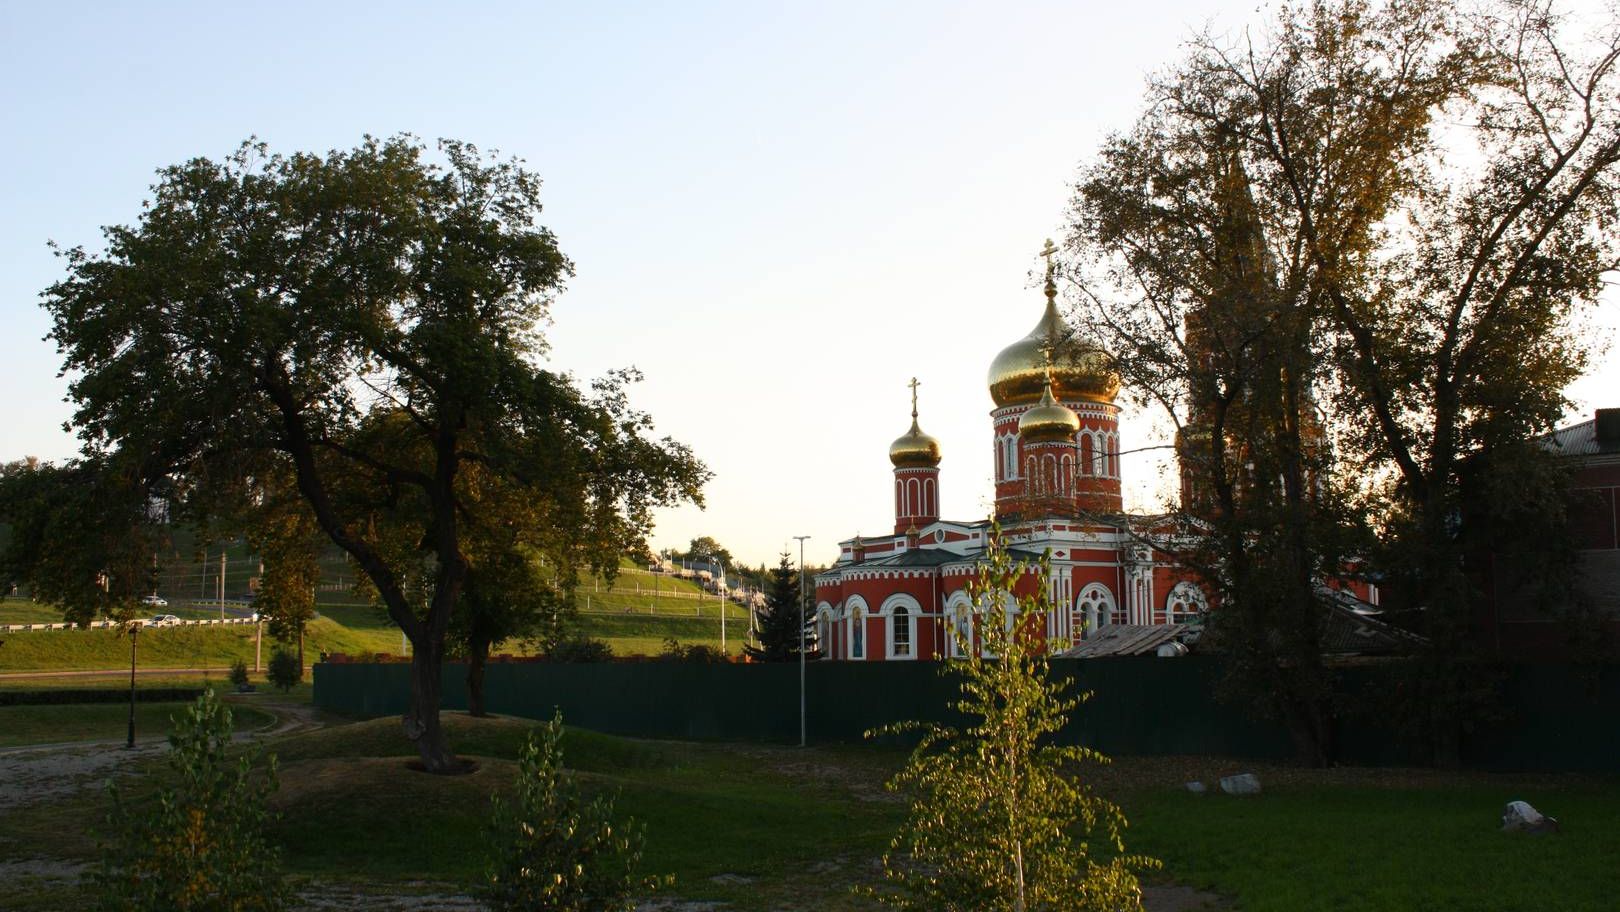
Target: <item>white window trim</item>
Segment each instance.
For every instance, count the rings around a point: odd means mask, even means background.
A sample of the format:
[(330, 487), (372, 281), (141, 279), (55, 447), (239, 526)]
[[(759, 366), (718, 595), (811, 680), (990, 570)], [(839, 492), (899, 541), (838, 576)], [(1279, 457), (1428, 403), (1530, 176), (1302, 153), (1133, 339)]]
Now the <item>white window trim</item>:
[[(889, 660), (906, 661), (917, 659), (919, 651), (918, 628), (917, 621), (922, 611), (921, 605), (911, 596), (900, 592), (888, 597), (881, 606), (879, 613), (884, 619), (885, 643), (885, 658)], [(908, 652), (904, 654), (897, 654), (895, 650), (895, 608), (904, 608), (905, 612)]]
[[(846, 614), (845, 623), (847, 659), (851, 661), (865, 661), (870, 651), (865, 629), (865, 622), (870, 613), (864, 600), (857, 596), (851, 596), (846, 603)], [(858, 641), (860, 648), (860, 654), (855, 654), (854, 647)], [(860, 636), (856, 638), (855, 631), (860, 629)]]

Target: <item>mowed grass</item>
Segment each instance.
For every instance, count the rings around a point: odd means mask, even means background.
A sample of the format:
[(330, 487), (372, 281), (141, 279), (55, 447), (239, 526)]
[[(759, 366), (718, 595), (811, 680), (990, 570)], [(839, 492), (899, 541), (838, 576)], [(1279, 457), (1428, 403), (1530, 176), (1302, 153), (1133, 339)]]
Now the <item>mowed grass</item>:
[[(1211, 891), (1229, 908), (1253, 912), (1276, 910), (1612, 910), (1616, 853), (1620, 851), (1620, 784), (1611, 779), (1261, 768), (1266, 793), (1254, 799), (1191, 795), (1178, 788), (1184, 773), (1160, 760), (1126, 758), (1090, 773), (1099, 790), (1123, 804), (1130, 819), (1126, 846), (1164, 859), (1166, 869), (1153, 877)], [(634, 816), (646, 829), (645, 873), (676, 875), (673, 898), (722, 902), (738, 912), (784, 909), (866, 909), (848, 887), (874, 878), (873, 864), (904, 815), (904, 806), (879, 787), (904, 754), (874, 745), (791, 747), (644, 741), (570, 729), (562, 742), (568, 767), (587, 793), (616, 795), (620, 817)], [(415, 754), (393, 718), (354, 723), (273, 740), (266, 747), (279, 757), (281, 786), (272, 803), (281, 816), (271, 832), (295, 878), (381, 890), (408, 883), (410, 890), (462, 891), (480, 875), (489, 796), (509, 789), (518, 750), (535, 722), (521, 719), (474, 719), (452, 712), (444, 717), (453, 748), (482, 764), (470, 777), (436, 777), (406, 771), (404, 762)], [(0, 814), (0, 849), (27, 844), (32, 853), (85, 860), (94, 852), (79, 823), (101, 816), (103, 798), (91, 790), (60, 805)], [(1563, 819), (1563, 833), (1540, 838), (1500, 833), (1497, 815), (1510, 798), (1522, 798)], [(0, 883), (0, 907), (20, 906)]]
[[(35, 705), (0, 707), (0, 748), (12, 748), (38, 744), (89, 741), (121, 741), (127, 737), (128, 705), (114, 704)], [(144, 739), (163, 735), (171, 730), (173, 717), (184, 710), (188, 703), (136, 703), (136, 738)], [(275, 721), (274, 715), (252, 707), (233, 706), (237, 731), (250, 731), (266, 727)]]
[[(127, 668), (131, 659), (129, 638), (113, 627), (63, 630), (9, 632), (0, 636), (0, 674), (33, 671), (62, 670), (99, 670)], [(238, 659), (253, 665), (255, 646), (255, 625), (144, 627), (138, 637), (138, 665), (149, 668), (227, 668)], [(312, 663), (320, 652), (398, 652), (399, 631), (380, 625), (352, 626), (324, 615), (309, 623), (305, 639), (305, 658)], [(267, 663), (277, 644), (266, 634), (262, 647), (262, 661)]]
[[(567, 764), (587, 793), (616, 793), (621, 814), (636, 817), (646, 828), (645, 872), (676, 875), (675, 896), (733, 902), (740, 909), (770, 909), (790, 900), (795, 908), (845, 908), (845, 884), (809, 874), (810, 867), (843, 855), (852, 877), (885, 844), (901, 812), (894, 802), (859, 800), (844, 777), (805, 775), (806, 757), (794, 750), (634, 741), (570, 729), (562, 744)], [(483, 870), (482, 838), (490, 793), (506, 791), (515, 772), (514, 760), (533, 722), (525, 720), (475, 720), (455, 713), (445, 717), (458, 752), (480, 759), (481, 770), (473, 776), (442, 778), (404, 772), (403, 762), (415, 754), (392, 720), (378, 720), (288, 739), (276, 745), (284, 785), (275, 802), (283, 817), (276, 829), (294, 869), (325, 878), (342, 878), (362, 869), (373, 881), (423, 878), (467, 884)], [(755, 880), (748, 887), (711, 881), (724, 873)], [(379, 821), (410, 818), (410, 827), (378, 826)], [(810, 752), (828, 763), (839, 762), (830, 750)], [(879, 774), (862, 769), (858, 784), (867, 784)]]
[[(1613, 782), (1566, 781), (1553, 777), (1541, 781), (1521, 779), (1416, 787), (1328, 786), (1281, 787), (1255, 798), (1201, 797), (1171, 788), (1129, 795), (1125, 802), (1131, 822), (1129, 847), (1164, 859), (1168, 876), (1181, 883), (1232, 897), (1244, 912), (1336, 912), (1340, 910), (1433, 910), (1437, 912), (1517, 912), (1615, 909), (1620, 876), (1620, 786)], [(1500, 833), (1500, 812), (1507, 800), (1523, 799), (1564, 822), (1564, 831), (1554, 837)]]

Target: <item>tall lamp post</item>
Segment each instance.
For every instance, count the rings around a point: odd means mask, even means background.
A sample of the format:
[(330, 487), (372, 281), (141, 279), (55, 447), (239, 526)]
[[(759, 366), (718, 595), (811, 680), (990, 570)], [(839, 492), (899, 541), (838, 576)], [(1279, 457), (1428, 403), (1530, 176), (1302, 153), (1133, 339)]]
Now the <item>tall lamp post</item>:
[(721, 652), (723, 656), (729, 655), (727, 648), (726, 621), (726, 605), (727, 599), (725, 565), (723, 561), (716, 558), (720, 571), (720, 575), (717, 587), (717, 591), (719, 595), (719, 606), (722, 647)]
[(806, 675), (804, 598), (805, 592), (804, 567), (804, 543), (810, 536), (793, 536), (799, 543), (800, 548), (799, 563), (799, 672), (800, 694), (800, 746), (804, 748), (807, 744), (806, 705)]

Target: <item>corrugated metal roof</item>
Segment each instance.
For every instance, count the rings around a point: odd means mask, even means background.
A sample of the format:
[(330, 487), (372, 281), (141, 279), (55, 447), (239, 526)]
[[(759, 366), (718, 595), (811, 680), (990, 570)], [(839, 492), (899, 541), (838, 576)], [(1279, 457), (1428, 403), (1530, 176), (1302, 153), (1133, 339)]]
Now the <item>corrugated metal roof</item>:
[(1570, 456), (1588, 456), (1620, 453), (1620, 439), (1599, 440), (1597, 434), (1598, 418), (1555, 430), (1541, 438), (1549, 448), (1561, 455)]
[(1062, 658), (1091, 658), (1113, 656), (1134, 656), (1152, 654), (1164, 643), (1176, 641), (1183, 635), (1191, 632), (1191, 625), (1183, 624), (1149, 625), (1130, 625), (1122, 624), (1102, 626), (1096, 629), (1078, 644), (1058, 654)]

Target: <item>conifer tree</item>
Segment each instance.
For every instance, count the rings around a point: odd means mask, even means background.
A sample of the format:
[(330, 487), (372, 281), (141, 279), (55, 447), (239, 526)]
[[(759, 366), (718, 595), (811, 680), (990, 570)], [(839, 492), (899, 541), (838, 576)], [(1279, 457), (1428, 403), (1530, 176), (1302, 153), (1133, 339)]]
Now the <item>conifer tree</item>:
[(782, 662), (796, 659), (800, 650), (801, 636), (801, 619), (808, 625), (810, 613), (801, 611), (799, 602), (800, 588), (798, 571), (793, 567), (788, 552), (782, 552), (777, 566), (770, 571), (764, 611), (761, 615), (758, 635), (760, 646), (746, 646), (745, 651), (750, 659), (765, 662)]

